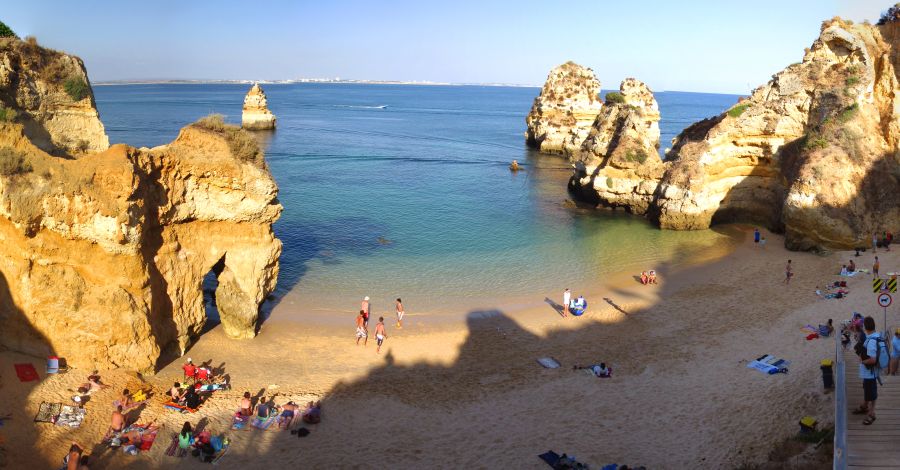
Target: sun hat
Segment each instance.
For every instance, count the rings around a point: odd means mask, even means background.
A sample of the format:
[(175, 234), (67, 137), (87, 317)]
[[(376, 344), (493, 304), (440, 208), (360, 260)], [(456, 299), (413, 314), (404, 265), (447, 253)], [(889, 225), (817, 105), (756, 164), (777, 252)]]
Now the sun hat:
[(365, 295), (364, 300), (368, 301), (370, 299), (368, 298), (370, 297), (366, 296)]

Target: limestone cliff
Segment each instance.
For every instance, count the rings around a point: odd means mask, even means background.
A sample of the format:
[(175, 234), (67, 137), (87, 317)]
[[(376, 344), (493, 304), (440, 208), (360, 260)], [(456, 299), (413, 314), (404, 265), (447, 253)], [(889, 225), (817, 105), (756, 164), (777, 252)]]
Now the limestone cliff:
[(26, 134), (33, 143), (44, 151), (56, 154), (80, 154), (108, 149), (109, 142), (95, 106), (92, 90), (82, 60), (76, 57), (40, 47), (33, 41), (21, 41), (15, 38), (2, 38), (0, 42), (0, 107), (13, 111), (0, 112), (0, 121), (14, 121), (23, 124)]
[(525, 141), (528, 145), (546, 153), (555, 153), (574, 152), (579, 149), (597, 115), (601, 111), (602, 103), (598, 96), (600, 92), (600, 84), (591, 69), (583, 67), (570, 61), (551, 70), (539, 96), (535, 98), (533, 105), (526, 119), (527, 128)]
[[(833, 19), (823, 24), (820, 36), (799, 62), (774, 75), (772, 80), (720, 115), (691, 125), (675, 138), (660, 172), (651, 174), (641, 165), (619, 177), (645, 183), (640, 198), (624, 199), (617, 193), (604, 190), (594, 191), (595, 197), (604, 205), (623, 205), (638, 213), (646, 213), (664, 229), (703, 229), (714, 223), (734, 220), (759, 222), (786, 234), (786, 246), (796, 249), (813, 249), (825, 247), (851, 247), (861, 243), (875, 231), (895, 229), (900, 219), (900, 207), (895, 196), (899, 189), (900, 163), (898, 156), (900, 105), (897, 95), (895, 48), (900, 46), (891, 24), (879, 27)], [(578, 189), (589, 183), (595, 189), (607, 170), (603, 169), (591, 181), (576, 173), (573, 184)]]
[(576, 161), (576, 174), (570, 182), (571, 189), (581, 194), (583, 198), (612, 207), (624, 207), (635, 213), (644, 213), (649, 206), (658, 181), (662, 174), (663, 166), (658, 153), (660, 132), (658, 123), (660, 119), (658, 105), (652, 93), (644, 83), (629, 77), (621, 83), (619, 92), (614, 101), (608, 98), (601, 112), (597, 117), (579, 151), (569, 156)]
[(257, 82), (255, 83), (248, 92), (244, 101), (242, 113), (242, 128), (249, 130), (269, 130), (275, 128), (276, 118), (267, 107), (267, 99), (264, 92)]
[[(224, 330), (230, 337), (254, 337), (259, 305), (275, 287), (281, 244), (271, 229), (281, 212), (276, 186), (252, 137), (235, 127), (207, 118), (184, 128), (173, 143), (151, 149), (138, 149), (121, 144), (77, 159), (54, 157), (34, 142), (26, 122), (0, 122), (0, 325), (0, 346), (40, 354), (55, 352), (77, 366), (110, 365), (152, 371), (161, 359), (179, 355), (199, 333), (206, 320), (201, 286), (204, 276), (213, 271), (220, 281), (215, 295)], [(0, 91), (4, 97), (22, 93), (15, 86), (29, 86), (20, 81), (7, 83)], [(19, 113), (27, 113), (26, 108), (7, 106)]]

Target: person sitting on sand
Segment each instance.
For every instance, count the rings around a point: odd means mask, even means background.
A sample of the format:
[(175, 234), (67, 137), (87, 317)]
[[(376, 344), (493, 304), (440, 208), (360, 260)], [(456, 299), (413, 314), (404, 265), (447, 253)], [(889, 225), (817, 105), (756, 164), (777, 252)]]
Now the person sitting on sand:
[(184, 394), (184, 406), (191, 409), (197, 409), (201, 405), (202, 401), (200, 396), (194, 387), (188, 387)]
[(848, 273), (852, 273), (856, 271), (857, 268), (856, 267), (855, 262), (851, 259), (848, 264), (847, 269)]
[(79, 470), (79, 465), (84, 449), (81, 445), (74, 441), (71, 442), (70, 448), (67, 455), (64, 460), (66, 466), (66, 470)]
[(641, 284), (645, 285), (649, 283), (649, 278), (646, 272), (647, 271), (642, 271), (640, 276), (640, 280)]
[(276, 411), (276, 406), (264, 396), (262, 396), (257, 406), (256, 411), (257, 417), (263, 420), (267, 418), (271, 415)]
[(656, 270), (650, 270), (648, 274), (648, 284), (657, 284), (657, 277), (655, 271)]
[(194, 439), (192, 429), (190, 422), (186, 421), (183, 425), (182, 429), (178, 436), (178, 442), (179, 448), (184, 449), (188, 449), (194, 444)]
[(240, 414), (244, 416), (251, 416), (253, 412), (253, 408), (251, 399), (251, 395), (249, 391), (246, 391), (243, 396), (240, 402)]
[(123, 410), (127, 411), (135, 405), (132, 399), (130, 389), (123, 389), (122, 393), (118, 399), (119, 404), (123, 409)]
[(126, 422), (126, 418), (123, 412), (123, 408), (120, 404), (113, 412), (111, 416), (111, 424), (109, 429), (107, 433), (107, 437), (114, 435), (121, 432), (125, 428)]
[(840, 271), (839, 275), (842, 276), (846, 276), (849, 274), (848, 270), (847, 265), (842, 265), (841, 271)]
[(171, 398), (173, 403), (179, 404), (183, 401), (186, 391), (182, 388), (180, 383), (175, 382), (173, 386), (168, 393)]
[(830, 337), (834, 332), (833, 321), (832, 319), (828, 319), (827, 324), (825, 325), (827, 332), (826, 336)]
[(282, 410), (281, 414), (278, 418), (278, 423), (280, 427), (285, 427), (289, 425), (299, 411), (299, 407), (293, 400), (288, 402), (282, 406)]
[(321, 420), (321, 408), (319, 400), (315, 402), (310, 401), (307, 406), (307, 410), (303, 413), (302, 418), (303, 421), (308, 424), (318, 424)]

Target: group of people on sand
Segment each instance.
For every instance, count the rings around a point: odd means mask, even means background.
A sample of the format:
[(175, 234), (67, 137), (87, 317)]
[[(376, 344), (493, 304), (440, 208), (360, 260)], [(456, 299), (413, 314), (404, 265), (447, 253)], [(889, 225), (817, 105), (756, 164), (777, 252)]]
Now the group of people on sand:
[(766, 239), (765, 236), (762, 236), (758, 228), (754, 228), (754, 244), (759, 247), (764, 248), (766, 243)]
[(274, 395), (270, 397), (262, 396), (255, 406), (251, 393), (247, 390), (241, 398), (239, 406), (238, 415), (245, 417), (255, 416), (263, 420), (267, 419), (272, 416), (278, 416), (277, 420), (279, 427), (287, 427), (299, 413), (303, 422), (309, 424), (318, 424), (321, 420), (321, 405), (319, 401), (314, 402), (310, 401), (307, 405), (305, 410), (301, 410), (301, 407), (293, 401), (289, 401), (283, 405), (276, 405)]
[(568, 317), (571, 313), (575, 316), (579, 316), (584, 313), (587, 303), (583, 295), (579, 295), (577, 298), (573, 299), (569, 288), (565, 288), (563, 295), (563, 304), (562, 317)]
[[(371, 306), (369, 297), (366, 295), (361, 303), (360, 311), (356, 319), (356, 344), (358, 345), (361, 339), (366, 347), (369, 334), (368, 326)], [(379, 353), (382, 345), (387, 336), (383, 315), (379, 318), (375, 328), (375, 335), (377, 343), (376, 353)], [(401, 298), (397, 298), (395, 306), (397, 314), (397, 327), (402, 330), (402, 321), (405, 313)]]
[(645, 285), (654, 284), (658, 284), (657, 277), (655, 270), (651, 270), (647, 271), (643, 271), (640, 276), (640, 280), (641, 284)]

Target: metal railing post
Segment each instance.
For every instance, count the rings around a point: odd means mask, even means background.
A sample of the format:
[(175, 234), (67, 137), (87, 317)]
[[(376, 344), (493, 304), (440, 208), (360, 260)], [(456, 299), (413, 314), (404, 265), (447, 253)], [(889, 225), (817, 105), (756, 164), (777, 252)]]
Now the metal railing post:
[(835, 331), (835, 400), (834, 447), (833, 470), (847, 470), (847, 420), (846, 375), (843, 353), (843, 349), (840, 342), (841, 335)]

